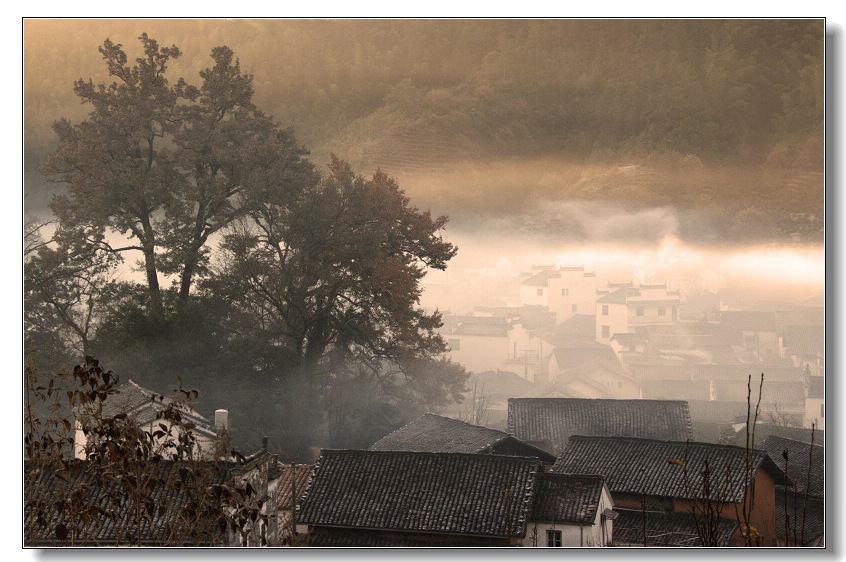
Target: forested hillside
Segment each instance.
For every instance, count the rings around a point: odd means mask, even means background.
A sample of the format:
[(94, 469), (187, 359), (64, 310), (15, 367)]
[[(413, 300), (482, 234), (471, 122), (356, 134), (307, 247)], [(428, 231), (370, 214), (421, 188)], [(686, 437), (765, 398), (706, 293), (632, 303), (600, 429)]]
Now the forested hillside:
[[(85, 109), (74, 101), (71, 84), (80, 77), (105, 80), (96, 47), (105, 38), (131, 45), (143, 30), (164, 44), (176, 44), (186, 55), (172, 66), (174, 75), (194, 76), (203, 66), (213, 45), (226, 44), (234, 50), (247, 71), (255, 75), (255, 103), (285, 126), (292, 126), (318, 162), (327, 163), (331, 152), (343, 157), (357, 169), (382, 168), (395, 175), (449, 174), (461, 163), (477, 166), (536, 159), (579, 168), (541, 193), (551, 199), (630, 197), (635, 204), (668, 204), (686, 208), (704, 208), (729, 202), (729, 227), (742, 211), (765, 213), (775, 235), (820, 240), (821, 225), (805, 224), (809, 213), (819, 222), (823, 201), (824, 27), (823, 20), (550, 20), (314, 21), (310, 20), (78, 21), (29, 21), (25, 29), (25, 124), (30, 205), (40, 206), (48, 199), (34, 171), (54, 141), (49, 126), (59, 116), (82, 117)], [(635, 180), (606, 178), (596, 190), (583, 185), (585, 165), (595, 166), (586, 179), (633, 164), (649, 171)], [(462, 200), (457, 188), (432, 196), (448, 212)]]

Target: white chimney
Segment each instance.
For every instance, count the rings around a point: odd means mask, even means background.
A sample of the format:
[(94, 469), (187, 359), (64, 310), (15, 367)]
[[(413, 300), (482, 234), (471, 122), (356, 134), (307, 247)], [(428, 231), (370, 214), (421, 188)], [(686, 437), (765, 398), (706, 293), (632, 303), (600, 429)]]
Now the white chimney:
[(219, 432), (221, 429), (228, 430), (228, 418), (229, 414), (228, 410), (224, 409), (219, 409), (215, 411), (215, 416), (214, 420), (215, 430)]

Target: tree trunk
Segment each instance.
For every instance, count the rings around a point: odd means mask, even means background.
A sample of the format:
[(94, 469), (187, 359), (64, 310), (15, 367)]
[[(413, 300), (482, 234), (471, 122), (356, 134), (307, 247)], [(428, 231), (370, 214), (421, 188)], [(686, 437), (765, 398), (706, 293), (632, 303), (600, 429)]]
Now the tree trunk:
[(151, 312), (157, 317), (162, 316), (163, 312), (161, 293), (157, 273), (155, 250), (154, 244), (144, 244), (145, 269), (150, 298)]

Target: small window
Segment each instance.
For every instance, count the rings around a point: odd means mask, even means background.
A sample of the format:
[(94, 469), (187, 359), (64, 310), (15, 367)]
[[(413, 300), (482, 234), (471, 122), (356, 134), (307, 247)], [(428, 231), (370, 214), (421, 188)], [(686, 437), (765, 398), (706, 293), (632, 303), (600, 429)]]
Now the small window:
[(606, 325), (604, 325), (601, 330), (602, 336), (602, 338), (606, 338), (606, 339), (610, 337), (610, 327)]
[(449, 339), (448, 341), (448, 345), (451, 350), (455, 351), (460, 350), (460, 339)]
[(608, 306), (607, 304), (603, 304), (602, 307), (602, 315), (608, 316)]
[(562, 547), (562, 530), (546, 530), (547, 538), (547, 547)]
[(661, 316), (665, 316), (666, 312), (666, 311), (665, 307), (659, 307), (658, 310), (658, 315)]
[(562, 296), (569, 296), (569, 289), (567, 288), (562, 288), (561, 293)]
[(623, 386), (622, 381), (618, 381), (618, 388), (622, 388)]
[(824, 403), (822, 404), (820, 404), (820, 417), (824, 419), (825, 415)]
[(544, 292), (543, 288), (538, 288), (537, 291), (537, 296), (543, 296)]
[(572, 312), (576, 313), (577, 311), (577, 306), (576, 304), (572, 304), (571, 308)]
[(636, 308), (636, 316), (644, 316), (644, 308), (641, 306), (637, 307)]

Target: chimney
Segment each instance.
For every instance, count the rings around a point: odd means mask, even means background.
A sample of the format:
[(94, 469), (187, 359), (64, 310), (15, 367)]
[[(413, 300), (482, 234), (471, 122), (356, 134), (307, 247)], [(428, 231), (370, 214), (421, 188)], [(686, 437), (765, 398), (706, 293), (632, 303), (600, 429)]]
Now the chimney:
[(263, 452), (267, 452), (268, 448), (268, 437), (266, 436), (264, 436), (262, 442), (262, 450)]
[(229, 425), (228, 422), (229, 411), (225, 409), (219, 409), (215, 411), (215, 416), (214, 420), (215, 430), (219, 433), (221, 429), (229, 431), (228, 430)]

